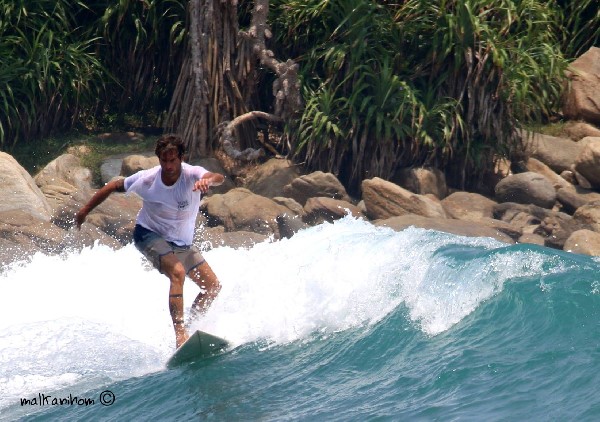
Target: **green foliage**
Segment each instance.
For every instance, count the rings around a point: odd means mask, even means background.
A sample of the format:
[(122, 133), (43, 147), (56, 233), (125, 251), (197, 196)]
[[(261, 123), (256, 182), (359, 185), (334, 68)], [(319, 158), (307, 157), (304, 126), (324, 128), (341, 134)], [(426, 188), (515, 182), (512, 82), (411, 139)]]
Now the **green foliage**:
[(580, 0), (576, 1), (568, 0), (556, 0), (556, 7), (561, 13), (561, 19), (560, 24), (563, 30), (559, 32), (561, 49), (566, 57), (569, 59), (577, 58), (591, 47), (600, 45), (600, 8), (597, 0)]
[(183, 45), (186, 33), (185, 23), (187, 0), (112, 0), (93, 2), (89, 5), (93, 20), (92, 29), (99, 38), (98, 46), (103, 62), (114, 78), (107, 88), (106, 109), (115, 112), (120, 116), (127, 112), (147, 113), (152, 112), (159, 114), (168, 108), (184, 55)]
[(463, 184), (487, 169), (496, 155), (519, 156), (520, 144), (515, 128), (523, 121), (545, 119), (556, 105), (560, 94), (562, 73), (566, 63), (556, 45), (558, 14), (547, 2), (536, 0), (444, 0), (439, 2), (412, 0), (395, 3), (367, 0), (280, 0), (272, 2), (274, 33), (280, 36), (277, 44), (287, 46), (281, 55), (293, 55), (301, 63), (306, 105), (296, 136), (296, 155), (310, 166), (336, 173), (355, 190), (362, 179), (375, 176), (390, 178), (398, 168), (414, 165), (432, 165), (445, 169), (456, 184)]
[(75, 11), (85, 8), (84, 4), (75, 0), (41, 0), (31, 1), (0, 0), (0, 149), (12, 148), (18, 141), (47, 135), (55, 130), (70, 126), (94, 105), (103, 87), (104, 70), (93, 50), (95, 39), (84, 37), (76, 24)]

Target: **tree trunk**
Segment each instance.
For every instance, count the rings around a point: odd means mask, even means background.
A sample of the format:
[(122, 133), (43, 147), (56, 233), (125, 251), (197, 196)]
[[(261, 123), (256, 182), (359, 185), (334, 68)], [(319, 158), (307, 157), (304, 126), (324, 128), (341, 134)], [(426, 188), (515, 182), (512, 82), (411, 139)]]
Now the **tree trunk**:
[[(189, 21), (187, 46), (188, 52), (180, 73), (165, 126), (166, 130), (180, 134), (187, 146), (189, 159), (208, 156), (212, 154), (218, 143), (218, 131), (219, 125), (247, 111), (246, 106), (253, 94), (253, 84), (249, 83), (254, 75), (254, 67), (248, 49), (248, 43), (238, 38), (237, 0), (190, 0), (188, 13)], [(251, 144), (256, 132), (245, 127), (246, 130), (238, 134), (244, 145)]]
[[(267, 49), (266, 41), (271, 35), (267, 22), (270, 0), (255, 0), (252, 15), (252, 21), (248, 32), (239, 32), (236, 0), (191, 0), (189, 4), (189, 21), (188, 54), (184, 62), (172, 100), (166, 125), (167, 130), (179, 133), (183, 138), (191, 158), (211, 155), (221, 140), (223, 149), (231, 158), (244, 161), (252, 160), (264, 155), (264, 150), (252, 148), (257, 142), (255, 120), (260, 119), (273, 123), (292, 122), (301, 105), (300, 85), (298, 81), (298, 65), (291, 60), (281, 62), (274, 58), (273, 52)], [(252, 101), (257, 79), (255, 69), (257, 63), (276, 74), (277, 78), (273, 84), (274, 113), (253, 110)]]

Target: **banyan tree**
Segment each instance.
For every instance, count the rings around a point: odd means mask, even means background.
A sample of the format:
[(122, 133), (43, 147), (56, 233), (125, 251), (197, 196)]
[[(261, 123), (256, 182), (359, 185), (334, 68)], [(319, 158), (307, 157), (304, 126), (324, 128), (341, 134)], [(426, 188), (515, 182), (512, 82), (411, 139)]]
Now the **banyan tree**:
[[(267, 40), (272, 37), (267, 21), (269, 10), (269, 0), (254, 1), (249, 28), (244, 31), (240, 30), (238, 19), (238, 2), (234, 0), (190, 0), (188, 13), (189, 19), (187, 51), (172, 99), (166, 128), (182, 135), (188, 147), (190, 158), (209, 155), (219, 146), (232, 158), (240, 160), (253, 160), (264, 154), (263, 148), (254, 148), (258, 139), (257, 134), (257, 125), (266, 123), (280, 125), (297, 113), (301, 105), (300, 85), (298, 79), (298, 65), (291, 60), (279, 61), (267, 47)], [(275, 75), (273, 85), (273, 101), (268, 111), (255, 110), (257, 80), (260, 76), (258, 66), (267, 69)]]

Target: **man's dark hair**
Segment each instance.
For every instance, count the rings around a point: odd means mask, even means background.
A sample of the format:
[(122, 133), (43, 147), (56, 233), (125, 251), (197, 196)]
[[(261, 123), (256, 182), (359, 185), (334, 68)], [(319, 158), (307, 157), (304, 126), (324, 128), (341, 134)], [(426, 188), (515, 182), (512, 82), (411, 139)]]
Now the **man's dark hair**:
[(157, 140), (155, 150), (155, 154), (160, 158), (163, 152), (175, 149), (177, 152), (179, 158), (182, 159), (185, 152), (185, 146), (182, 139), (179, 135), (173, 134), (164, 134)]

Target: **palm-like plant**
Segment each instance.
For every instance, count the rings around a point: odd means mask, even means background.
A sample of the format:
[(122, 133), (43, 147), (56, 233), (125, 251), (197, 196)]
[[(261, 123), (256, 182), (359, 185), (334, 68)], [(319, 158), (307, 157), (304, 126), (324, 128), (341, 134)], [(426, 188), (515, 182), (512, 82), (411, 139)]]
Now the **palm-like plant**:
[(363, 178), (376, 176), (390, 178), (398, 168), (419, 164), (431, 164), (447, 170), (451, 180), (458, 184), (475, 179), (469, 176), (483, 173), (497, 154), (518, 156), (521, 146), (515, 128), (524, 119), (539, 118), (547, 114), (558, 98), (565, 62), (557, 49), (554, 29), (557, 17), (543, 0), (443, 0), (439, 2), (408, 0), (398, 3), (364, 0), (332, 0), (284, 1), (275, 1), (276, 34), (283, 34), (280, 40), (302, 63), (308, 105), (301, 120), (296, 153), (310, 166), (333, 171), (355, 189)]
[(0, 147), (6, 149), (14, 146), (16, 142), (46, 135), (56, 130), (68, 127), (96, 102), (103, 85), (104, 71), (93, 51), (93, 39), (86, 39), (78, 29), (74, 16), (75, 11), (85, 7), (82, 3), (72, 0), (0, 1), (0, 108)]
[(124, 112), (132, 112), (163, 111), (167, 109), (182, 62), (184, 50), (181, 46), (185, 38), (186, 0), (113, 0), (108, 3), (104, 1), (87, 3), (92, 13), (91, 17), (92, 29), (100, 39), (98, 44), (102, 59), (114, 79), (108, 88), (108, 97), (106, 102), (109, 106), (116, 106), (116, 110), (121, 117)]
[(561, 17), (560, 24), (563, 29), (559, 34), (560, 38), (561, 48), (567, 58), (575, 58), (583, 53), (591, 47), (596, 46), (600, 43), (600, 8), (597, 0), (581, 0), (577, 1), (561, 0), (557, 0), (555, 8), (561, 13)]

